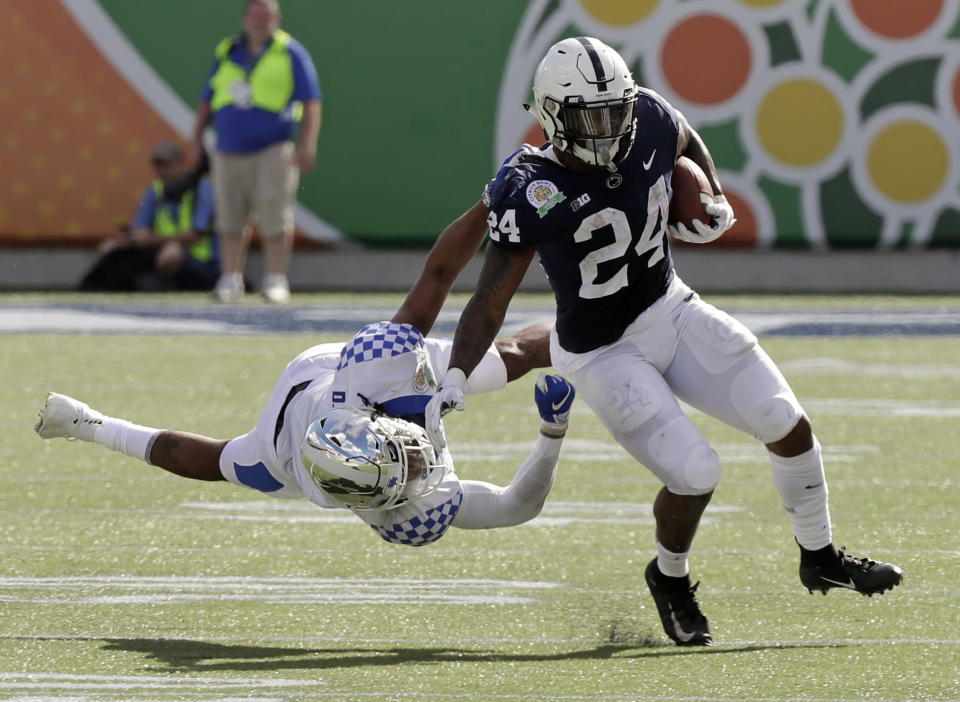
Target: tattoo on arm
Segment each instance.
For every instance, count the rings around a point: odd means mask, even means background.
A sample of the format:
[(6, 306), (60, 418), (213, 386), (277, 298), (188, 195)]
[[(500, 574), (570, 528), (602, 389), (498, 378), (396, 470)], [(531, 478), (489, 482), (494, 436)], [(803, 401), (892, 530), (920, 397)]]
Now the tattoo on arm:
[(476, 291), (461, 315), (456, 332), (449, 365), (460, 368), (469, 376), (493, 341), (503, 322), (509, 303), (517, 289), (535, 252), (535, 248), (519, 251), (510, 251), (491, 246), (487, 250)]
[(199, 480), (213, 481), (224, 480), (219, 468), (219, 456), (227, 442), (189, 433), (164, 431), (160, 433), (153, 445), (150, 455), (150, 462), (155, 465), (179, 476)]

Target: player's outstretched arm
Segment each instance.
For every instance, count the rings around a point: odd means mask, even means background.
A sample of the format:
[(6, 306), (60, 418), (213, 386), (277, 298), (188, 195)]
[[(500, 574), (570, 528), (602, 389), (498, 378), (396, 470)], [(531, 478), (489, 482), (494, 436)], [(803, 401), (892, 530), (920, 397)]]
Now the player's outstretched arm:
[(508, 382), (515, 380), (535, 368), (545, 368), (551, 366), (550, 353), (550, 334), (554, 324), (553, 320), (531, 325), (510, 336), (499, 338), (494, 342), (497, 350), (506, 368)]
[(481, 202), (477, 202), (474, 206), (445, 228), (436, 241), (427, 257), (420, 275), (391, 321), (411, 324), (425, 336), (429, 333), (456, 278), (477, 252), (487, 231), (487, 207)]
[(518, 469), (510, 485), (502, 487), (481, 481), (461, 480), (464, 493), (463, 502), (451, 525), (467, 529), (478, 529), (511, 526), (526, 522), (539, 514), (554, 481), (562, 440), (567, 428), (575, 391), (572, 385), (560, 376), (541, 374), (535, 385), (535, 399), (541, 419), (540, 434), (531, 452)]
[(157, 466), (182, 477), (211, 481), (224, 479), (219, 469), (219, 456), (227, 442), (184, 432), (173, 432), (137, 425), (126, 420), (108, 416), (69, 396), (50, 392), (34, 430), (44, 439), (61, 438), (99, 443), (109, 449)]
[(157, 437), (150, 452), (149, 463), (182, 477), (208, 481), (225, 480), (220, 470), (220, 455), (228, 442), (192, 433), (169, 431), (162, 431)]
[(524, 249), (505, 249), (492, 246), (487, 248), (476, 290), (462, 312), (454, 338), (448, 367), (436, 394), (431, 399), (426, 408), (426, 431), (435, 448), (442, 449), (446, 444), (441, 424), (441, 417), (453, 409), (463, 410), (465, 406), (463, 389), (467, 378), (479, 362), (502, 325), (509, 303), (519, 286), (535, 252), (535, 246)]

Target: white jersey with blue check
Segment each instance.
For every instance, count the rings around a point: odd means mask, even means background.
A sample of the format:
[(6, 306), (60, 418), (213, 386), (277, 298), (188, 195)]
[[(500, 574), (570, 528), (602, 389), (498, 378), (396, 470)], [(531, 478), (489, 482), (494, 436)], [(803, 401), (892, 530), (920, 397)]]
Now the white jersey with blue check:
[[(329, 343), (311, 347), (291, 361), (276, 384), (254, 429), (228, 442), (220, 457), (220, 471), (227, 480), (277, 498), (305, 498), (321, 508), (347, 509), (317, 486), (304, 468), (299, 448), (308, 427), (315, 419), (333, 409), (346, 407), (361, 408), (375, 403), (391, 414), (408, 418), (418, 418), (437, 389), (433, 369), (447, 367), (452, 345), (451, 340), (425, 338), (409, 324), (383, 322), (367, 325), (347, 343)], [(435, 492), (384, 511), (354, 511), (387, 542), (415, 546), (425, 545), (439, 539), (450, 526), (476, 529), (516, 525), (537, 515), (553, 482), (561, 441), (541, 434), (509, 486), (503, 487), (480, 481), (461, 480), (452, 469)], [(467, 393), (489, 392), (506, 386), (506, 367), (493, 345), (467, 381)], [(447, 465), (454, 465), (447, 448)]]

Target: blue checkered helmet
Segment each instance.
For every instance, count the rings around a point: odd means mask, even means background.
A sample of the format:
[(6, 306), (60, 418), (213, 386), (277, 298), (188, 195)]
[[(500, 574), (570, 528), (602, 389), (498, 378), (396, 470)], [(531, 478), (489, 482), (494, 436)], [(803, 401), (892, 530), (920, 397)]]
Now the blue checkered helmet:
[(434, 450), (423, 428), (413, 422), (384, 415), (378, 412), (352, 409), (334, 409), (310, 423), (301, 445), (301, 458), (314, 483), (330, 497), (351, 510), (387, 510), (435, 491), (452, 468)]

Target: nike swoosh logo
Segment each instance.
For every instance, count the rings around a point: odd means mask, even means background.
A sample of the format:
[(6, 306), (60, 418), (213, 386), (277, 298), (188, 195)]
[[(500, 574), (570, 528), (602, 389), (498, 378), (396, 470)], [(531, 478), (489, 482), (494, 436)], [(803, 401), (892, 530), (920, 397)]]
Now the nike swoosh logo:
[(675, 633), (679, 640), (685, 643), (691, 641), (697, 633), (695, 632), (686, 632), (680, 625), (673, 611), (671, 611), (671, 620), (673, 624)]
[(643, 162), (643, 167), (645, 171), (650, 170), (657, 150), (655, 148), (650, 156), (648, 160)]
[(818, 483), (805, 486), (805, 489), (814, 489), (819, 487), (823, 485), (823, 481)]
[(856, 589), (854, 582), (850, 579), (846, 582), (842, 582), (834, 580), (821, 576), (821, 579), (826, 582), (831, 583), (838, 586), (844, 587), (850, 589)]
[(567, 401), (571, 393), (571, 389), (569, 387), (566, 394), (559, 402), (551, 404), (553, 410), (559, 410)]

